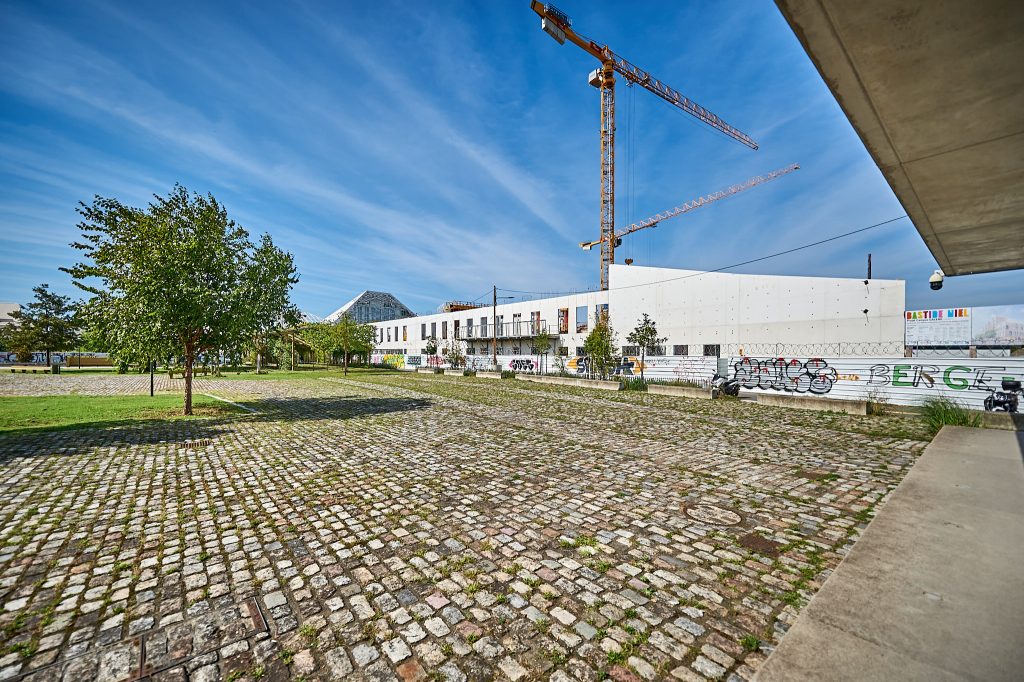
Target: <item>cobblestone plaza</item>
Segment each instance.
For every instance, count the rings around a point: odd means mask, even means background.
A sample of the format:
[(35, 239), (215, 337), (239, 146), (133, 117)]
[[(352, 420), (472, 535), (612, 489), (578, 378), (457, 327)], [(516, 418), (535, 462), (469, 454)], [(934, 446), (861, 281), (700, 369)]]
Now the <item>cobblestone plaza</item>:
[[(197, 379), (196, 391), (243, 403), (257, 412), (221, 417), (0, 435), (0, 680), (490, 680), (749, 680), (805, 604), (858, 537), (875, 507), (899, 482), (929, 439), (919, 420), (894, 416), (861, 417), (771, 408), (734, 400), (711, 401), (426, 374), (354, 375), (349, 379), (259, 380)], [(0, 375), (2, 395), (148, 393), (149, 377), (66, 377)], [(157, 389), (180, 385), (163, 379)]]

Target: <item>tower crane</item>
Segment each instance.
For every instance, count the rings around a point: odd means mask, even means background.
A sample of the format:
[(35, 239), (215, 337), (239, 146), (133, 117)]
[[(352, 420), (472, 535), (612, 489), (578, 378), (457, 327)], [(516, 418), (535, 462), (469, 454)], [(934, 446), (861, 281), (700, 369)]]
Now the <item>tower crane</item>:
[[(753, 177), (744, 182), (689, 201), (683, 204), (640, 221), (612, 234), (613, 248), (619, 246), (623, 237), (643, 229), (654, 227), (661, 222), (678, 216), (719, 200), (724, 199), (751, 188), (792, 172), (800, 168), (799, 164), (793, 164), (763, 175)], [(598, 240), (580, 243), (580, 247), (586, 251), (599, 244), (603, 246), (606, 238), (603, 234)]]
[(540, 16), (542, 29), (560, 44), (568, 40), (600, 61), (602, 66), (589, 74), (589, 83), (601, 91), (601, 199), (600, 222), (601, 265), (600, 280), (602, 290), (608, 289), (608, 265), (613, 262), (616, 240), (612, 238), (614, 234), (614, 152), (615, 122), (614, 89), (616, 72), (629, 83), (639, 85), (695, 118), (755, 151), (759, 147), (749, 136), (730, 125), (719, 117), (615, 53), (606, 45), (602, 45), (576, 32), (569, 17), (552, 5), (531, 0), (531, 9)]

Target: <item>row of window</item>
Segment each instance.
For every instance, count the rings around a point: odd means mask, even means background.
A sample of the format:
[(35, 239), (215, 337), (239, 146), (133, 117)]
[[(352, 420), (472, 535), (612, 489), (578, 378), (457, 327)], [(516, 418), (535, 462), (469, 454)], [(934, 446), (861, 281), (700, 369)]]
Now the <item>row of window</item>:
[[(438, 322), (430, 322), (428, 335), (428, 323), (421, 323), (420, 341), (425, 341), (431, 338), (444, 340), (448, 339), (449, 321), (443, 320), (440, 324), (440, 337), (438, 333)], [(586, 333), (589, 328), (588, 305), (575, 307), (575, 333)], [(378, 328), (378, 343), (399, 339), (399, 326)], [(558, 334), (569, 334), (569, 308), (560, 308), (558, 312)], [(475, 338), (486, 338), (489, 333), (489, 316), (480, 316), (478, 330)], [(532, 311), (530, 315), (531, 329), (539, 329), (541, 325), (541, 311)], [(470, 317), (465, 319), (465, 338), (474, 338), (474, 318)], [(608, 304), (597, 304), (594, 309), (595, 320), (602, 315), (608, 315)], [(522, 313), (513, 313), (512, 322), (517, 330), (522, 323)], [(453, 336), (459, 339), (460, 320), (453, 320)], [(497, 315), (494, 322), (497, 329), (503, 329), (504, 315)], [(408, 341), (407, 326), (401, 326), (401, 341)]]

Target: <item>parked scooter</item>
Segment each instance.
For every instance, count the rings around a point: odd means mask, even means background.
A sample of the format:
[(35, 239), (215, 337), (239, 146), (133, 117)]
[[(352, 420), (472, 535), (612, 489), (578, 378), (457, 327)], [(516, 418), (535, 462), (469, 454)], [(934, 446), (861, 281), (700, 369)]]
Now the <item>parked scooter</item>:
[(740, 384), (738, 381), (716, 373), (713, 377), (711, 383), (713, 390), (728, 396), (738, 396), (740, 388)]
[(1019, 397), (1024, 394), (1020, 380), (1013, 381), (1004, 379), (1001, 383), (1001, 392), (991, 388), (989, 396), (984, 399), (984, 407), (986, 411), (1002, 411), (1012, 413), (1018, 413)]

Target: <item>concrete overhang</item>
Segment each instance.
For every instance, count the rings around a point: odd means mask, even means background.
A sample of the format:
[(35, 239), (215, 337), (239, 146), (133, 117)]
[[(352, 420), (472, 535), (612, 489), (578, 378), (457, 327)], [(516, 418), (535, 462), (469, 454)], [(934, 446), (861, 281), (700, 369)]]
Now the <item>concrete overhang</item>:
[(904, 207), (934, 257), (947, 276), (1024, 268), (1024, 3), (1019, 0), (776, 0), (776, 3)]

